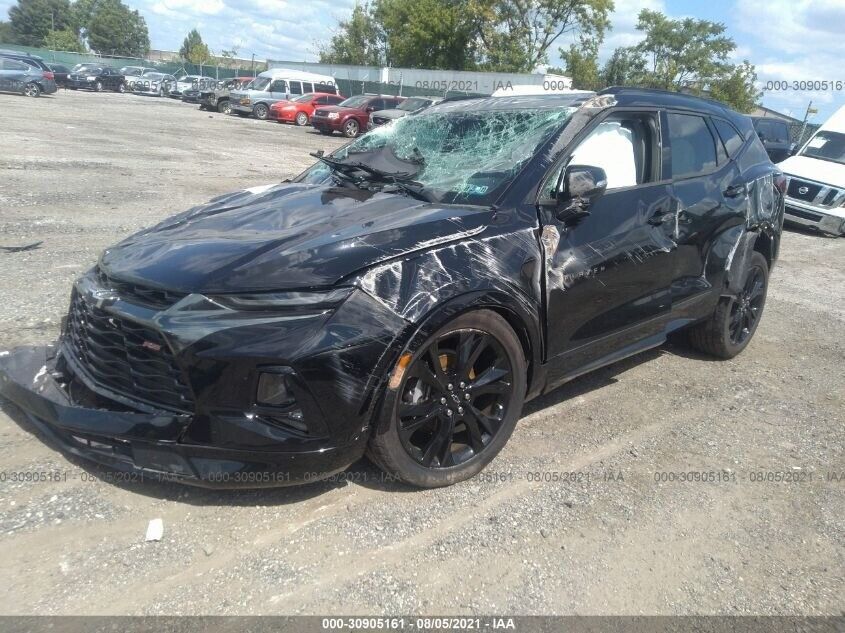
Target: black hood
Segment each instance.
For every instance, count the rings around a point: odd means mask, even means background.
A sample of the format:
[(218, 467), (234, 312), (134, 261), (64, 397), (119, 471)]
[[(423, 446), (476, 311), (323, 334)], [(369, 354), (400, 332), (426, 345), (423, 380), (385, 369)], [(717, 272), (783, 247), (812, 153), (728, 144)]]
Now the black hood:
[(247, 191), (228, 195), (174, 217), (130, 237), (102, 253), (99, 266), (112, 278), (179, 292), (229, 292), (296, 289), (326, 286), (373, 264), (418, 250), (480, 233), (489, 222), (491, 211), (474, 207), (446, 206), (422, 202), (404, 195), (318, 185), (285, 184), (257, 193)]

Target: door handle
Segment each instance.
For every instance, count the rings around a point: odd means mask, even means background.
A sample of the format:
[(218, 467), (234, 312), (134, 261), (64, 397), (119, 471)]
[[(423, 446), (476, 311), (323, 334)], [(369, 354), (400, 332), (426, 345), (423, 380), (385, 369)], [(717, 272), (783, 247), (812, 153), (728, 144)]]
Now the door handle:
[(675, 216), (675, 214), (670, 212), (668, 213), (663, 213), (659, 212), (647, 219), (647, 223), (654, 226), (658, 226), (673, 219)]
[(732, 185), (723, 191), (723, 196), (730, 198), (735, 198), (745, 194), (746, 190), (744, 185), (736, 184), (737, 185)]

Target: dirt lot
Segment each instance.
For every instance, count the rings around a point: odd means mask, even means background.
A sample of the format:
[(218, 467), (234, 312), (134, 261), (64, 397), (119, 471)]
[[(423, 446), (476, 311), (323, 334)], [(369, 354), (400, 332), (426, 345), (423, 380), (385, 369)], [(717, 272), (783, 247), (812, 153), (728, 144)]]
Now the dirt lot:
[[(0, 550), (4, 580), (0, 585), (0, 614), (280, 614), (369, 613), (486, 614), (840, 614), (845, 606), (845, 480), (843, 444), (845, 241), (789, 231), (785, 236), (761, 327), (747, 351), (731, 362), (715, 362), (671, 345), (586, 376), (529, 405), (509, 444), (483, 476), (445, 490), (419, 491), (380, 481), (376, 470), (363, 461), (338, 480), (302, 488), (243, 492), (214, 492), (169, 485), (117, 485), (102, 480), (107, 474), (45, 446), (11, 405), (0, 410)], [(131, 95), (67, 93), (35, 100), (0, 94), (0, 245), (45, 241), (40, 250), (0, 254), (0, 348), (55, 339), (73, 278), (91, 266), (102, 249), (143, 226), (226, 191), (290, 178), (313, 161), (306, 152), (343, 143), (302, 129), (202, 112), (181, 103)], [(688, 471), (728, 472), (724, 482), (655, 481)], [(50, 470), (64, 473), (62, 482), (13, 482), (13, 472)], [(149, 519), (165, 521), (161, 542), (143, 541)], [(768, 472), (803, 476), (798, 483), (761, 483)], [(581, 473), (578, 481), (556, 481), (558, 473)]]

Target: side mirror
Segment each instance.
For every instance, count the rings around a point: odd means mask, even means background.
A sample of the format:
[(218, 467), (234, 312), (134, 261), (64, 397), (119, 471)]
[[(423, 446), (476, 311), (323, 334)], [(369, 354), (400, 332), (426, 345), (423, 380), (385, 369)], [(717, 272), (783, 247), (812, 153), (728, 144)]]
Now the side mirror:
[(600, 167), (581, 165), (569, 165), (563, 172), (557, 186), (556, 192), (557, 202), (557, 217), (562, 220), (589, 215), (588, 208), (599, 198), (604, 194), (607, 188), (607, 177), (605, 171)]

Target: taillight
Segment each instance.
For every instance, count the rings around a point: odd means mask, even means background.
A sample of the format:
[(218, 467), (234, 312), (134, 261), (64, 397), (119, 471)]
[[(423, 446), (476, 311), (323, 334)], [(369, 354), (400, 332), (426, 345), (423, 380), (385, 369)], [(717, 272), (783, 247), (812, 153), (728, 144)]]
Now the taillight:
[(43, 75), (44, 79), (49, 80), (54, 80), (55, 77), (53, 72), (51, 71), (43, 71)]
[(778, 190), (781, 194), (785, 194), (787, 187), (787, 179), (785, 175), (779, 174), (774, 177), (774, 185)]

